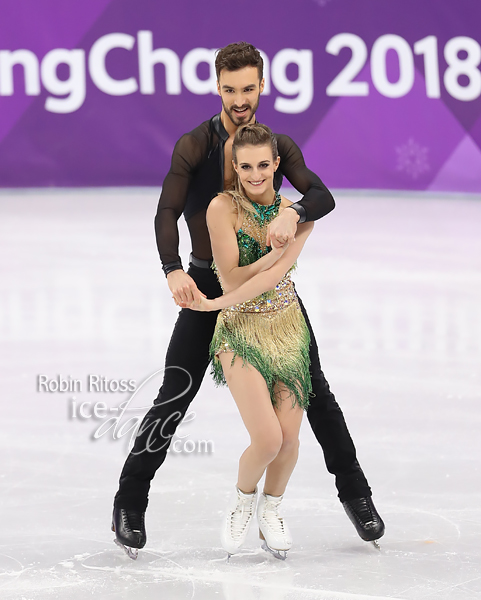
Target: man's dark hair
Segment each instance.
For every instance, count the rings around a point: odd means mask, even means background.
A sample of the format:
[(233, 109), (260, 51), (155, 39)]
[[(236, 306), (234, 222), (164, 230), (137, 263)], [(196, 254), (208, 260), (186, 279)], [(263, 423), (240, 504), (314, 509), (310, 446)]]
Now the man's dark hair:
[(246, 42), (240, 42), (236, 43), (232, 43), (219, 50), (216, 56), (215, 64), (217, 80), (219, 80), (221, 70), (226, 69), (229, 71), (235, 71), (250, 66), (258, 68), (259, 78), (260, 82), (263, 77), (263, 60), (258, 50), (253, 45)]

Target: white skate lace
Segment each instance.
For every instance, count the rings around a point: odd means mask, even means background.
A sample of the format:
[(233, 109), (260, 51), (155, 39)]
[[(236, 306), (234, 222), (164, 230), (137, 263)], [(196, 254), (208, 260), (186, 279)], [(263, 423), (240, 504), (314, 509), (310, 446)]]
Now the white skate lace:
[(254, 502), (251, 498), (247, 499), (238, 498), (238, 503), (235, 510), (231, 512), (230, 519), (230, 529), (232, 538), (236, 540), (240, 538), (243, 534), (253, 515), (253, 506)]
[(266, 523), (269, 528), (276, 534), (284, 534), (285, 532), (283, 517), (280, 516), (278, 512), (280, 501), (276, 502), (270, 501), (266, 499), (262, 516)]

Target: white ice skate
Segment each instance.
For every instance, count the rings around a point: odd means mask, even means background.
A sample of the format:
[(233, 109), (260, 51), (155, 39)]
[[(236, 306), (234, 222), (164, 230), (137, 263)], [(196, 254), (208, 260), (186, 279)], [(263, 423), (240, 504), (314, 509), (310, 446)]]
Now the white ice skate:
[(277, 497), (262, 493), (260, 496), (257, 511), (257, 515), (259, 527), (259, 536), (263, 541), (262, 548), (267, 551), (272, 553), (276, 558), (283, 560), (287, 559), (287, 551), (292, 547), (292, 539), (288, 528), (283, 518), (279, 513), (279, 510), (283, 497), (282, 495)]
[(236, 487), (228, 505), (221, 532), (221, 540), (222, 546), (228, 554), (228, 559), (239, 550), (244, 543), (255, 511), (257, 496), (257, 488), (253, 493), (245, 494)]

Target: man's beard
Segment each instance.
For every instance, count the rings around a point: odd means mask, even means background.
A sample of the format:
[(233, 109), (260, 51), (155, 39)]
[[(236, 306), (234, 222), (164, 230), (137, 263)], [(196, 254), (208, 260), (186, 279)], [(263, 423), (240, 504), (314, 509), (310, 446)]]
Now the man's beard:
[(222, 104), (225, 112), (233, 124), (237, 127), (241, 125), (249, 123), (257, 110), (259, 103), (260, 93), (255, 104), (253, 108), (249, 105), (243, 105), (243, 107), (236, 107), (239, 108), (247, 108), (249, 111), (245, 117), (237, 117), (235, 111), (227, 107), (222, 99)]

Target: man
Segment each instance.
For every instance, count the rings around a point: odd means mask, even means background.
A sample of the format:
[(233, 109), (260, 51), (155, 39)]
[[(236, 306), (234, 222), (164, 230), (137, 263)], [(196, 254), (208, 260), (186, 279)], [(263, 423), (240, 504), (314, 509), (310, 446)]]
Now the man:
[[(197, 302), (203, 293), (210, 299), (223, 294), (211, 267), (212, 253), (205, 215), (208, 204), (218, 193), (232, 185), (232, 141), (238, 127), (255, 121), (255, 114), (264, 85), (262, 57), (252, 45), (242, 42), (221, 49), (216, 58), (217, 88), (222, 101), (222, 112), (180, 138), (173, 151), (171, 168), (164, 181), (155, 221), (157, 245), (169, 288), (175, 301), (179, 303)], [(144, 519), (147, 506), (150, 483), (156, 471), (165, 459), (170, 440), (199, 388), (209, 362), (209, 347), (217, 316), (217, 312), (200, 312), (183, 309), (179, 314), (167, 353), (164, 379), (157, 398), (141, 424), (134, 446), (124, 466), (114, 504), (113, 525), (117, 540), (128, 550), (142, 548), (146, 542)], [(341, 411), (321, 370), (316, 341), (303, 306), (302, 308), (311, 336), (310, 358), (313, 393), (307, 415), (315, 435), (322, 447), (328, 470), (335, 475), (339, 498), (362, 539), (374, 542), (384, 534), (384, 525), (371, 500), (371, 490), (356, 458), (356, 452)], [(277, 247), (293, 241), (298, 223), (321, 218), (334, 208), (334, 200), (320, 179), (306, 167), (301, 151), (286, 135), (276, 135), (281, 162), (275, 177), (275, 189), (280, 189), (283, 176), (303, 195), (302, 199), (283, 211), (269, 226), (270, 245)], [(192, 252), (188, 271), (184, 272), (178, 252), (179, 236), (177, 222), (183, 213), (192, 239)]]

